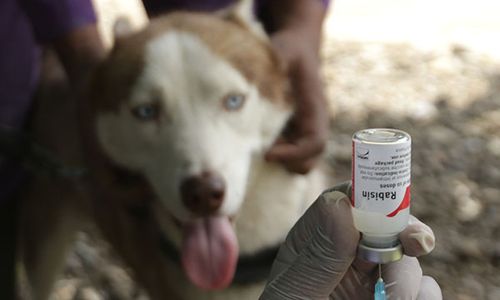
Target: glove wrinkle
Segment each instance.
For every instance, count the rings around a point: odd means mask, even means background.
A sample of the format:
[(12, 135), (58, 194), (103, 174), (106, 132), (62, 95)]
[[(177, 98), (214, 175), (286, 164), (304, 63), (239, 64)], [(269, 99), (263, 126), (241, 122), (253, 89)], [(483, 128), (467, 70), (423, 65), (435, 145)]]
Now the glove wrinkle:
[(332, 279), (339, 281), (352, 262), (352, 259), (348, 260), (343, 260), (325, 256), (324, 249), (317, 248), (319, 243), (313, 239), (311, 246), (305, 249), (294, 263), (276, 277), (268, 286), (278, 298), (264, 298), (267, 299), (327, 299), (328, 296), (336, 286)]
[(339, 285), (332, 293), (330, 299), (341, 300), (345, 300), (362, 299), (371, 300), (373, 297), (373, 289), (375, 282), (375, 277), (372, 271), (368, 276), (366, 273), (358, 271), (353, 264), (350, 269), (347, 271)]
[(260, 299), (272, 300), (277, 299), (327, 299), (340, 282), (349, 268), (355, 256), (359, 235), (353, 226), (349, 203), (345, 194), (338, 192), (325, 192), (319, 198), (307, 211), (294, 227), (281, 248), (271, 274), (271, 279)]

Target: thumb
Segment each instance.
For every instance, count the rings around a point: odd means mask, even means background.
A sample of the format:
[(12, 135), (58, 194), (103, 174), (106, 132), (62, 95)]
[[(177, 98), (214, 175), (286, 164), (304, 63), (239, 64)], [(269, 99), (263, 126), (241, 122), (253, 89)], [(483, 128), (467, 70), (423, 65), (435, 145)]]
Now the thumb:
[(359, 238), (359, 234), (354, 228), (349, 200), (346, 195), (338, 191), (328, 191), (323, 193), (298, 221), (289, 233), (284, 243), (281, 247), (273, 266), (268, 283), (260, 299), (264, 300), (285, 299), (326, 299), (340, 282), (354, 259)]

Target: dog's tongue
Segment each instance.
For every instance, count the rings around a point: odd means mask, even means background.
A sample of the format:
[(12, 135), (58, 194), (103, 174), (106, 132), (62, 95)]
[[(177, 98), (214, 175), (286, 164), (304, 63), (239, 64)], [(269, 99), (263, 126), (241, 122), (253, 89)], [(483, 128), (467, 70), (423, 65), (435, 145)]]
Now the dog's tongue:
[(205, 289), (219, 289), (227, 287), (231, 283), (235, 271), (238, 254), (238, 245), (234, 231), (227, 217), (218, 217), (214, 216), (200, 219), (186, 224), (184, 228), (184, 237), (182, 249), (182, 263), (185, 271), (192, 282), (199, 287)]

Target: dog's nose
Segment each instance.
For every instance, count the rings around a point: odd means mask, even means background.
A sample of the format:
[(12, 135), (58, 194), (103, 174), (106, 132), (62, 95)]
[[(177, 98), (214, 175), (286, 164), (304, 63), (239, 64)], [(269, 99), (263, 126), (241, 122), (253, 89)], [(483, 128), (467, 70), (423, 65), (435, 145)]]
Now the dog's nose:
[(199, 175), (191, 176), (186, 178), (181, 182), (180, 189), (182, 201), (189, 210), (198, 215), (205, 216), (213, 213), (219, 209), (223, 202), (225, 191), (225, 180), (219, 175), (212, 172), (204, 172)]

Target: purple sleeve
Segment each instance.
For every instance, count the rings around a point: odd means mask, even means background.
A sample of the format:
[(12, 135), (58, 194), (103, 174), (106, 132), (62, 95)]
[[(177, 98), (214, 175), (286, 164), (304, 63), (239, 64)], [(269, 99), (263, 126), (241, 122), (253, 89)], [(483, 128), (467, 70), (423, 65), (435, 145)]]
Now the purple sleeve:
[(59, 37), (64, 34), (74, 29), (88, 24), (95, 23), (96, 19), (91, 0), (19, 0), (31, 22), (36, 39), (40, 42), (46, 42)]
[[(154, 15), (171, 11), (180, 10), (209, 11), (213, 11), (221, 9), (237, 1), (235, 0), (143, 0), (144, 5), (149, 15)], [(256, 11), (257, 13), (260, 7), (263, 7), (264, 3), (271, 0), (254, 0)], [(315, 1), (319, 1), (327, 8), (331, 0), (313, 0)]]

